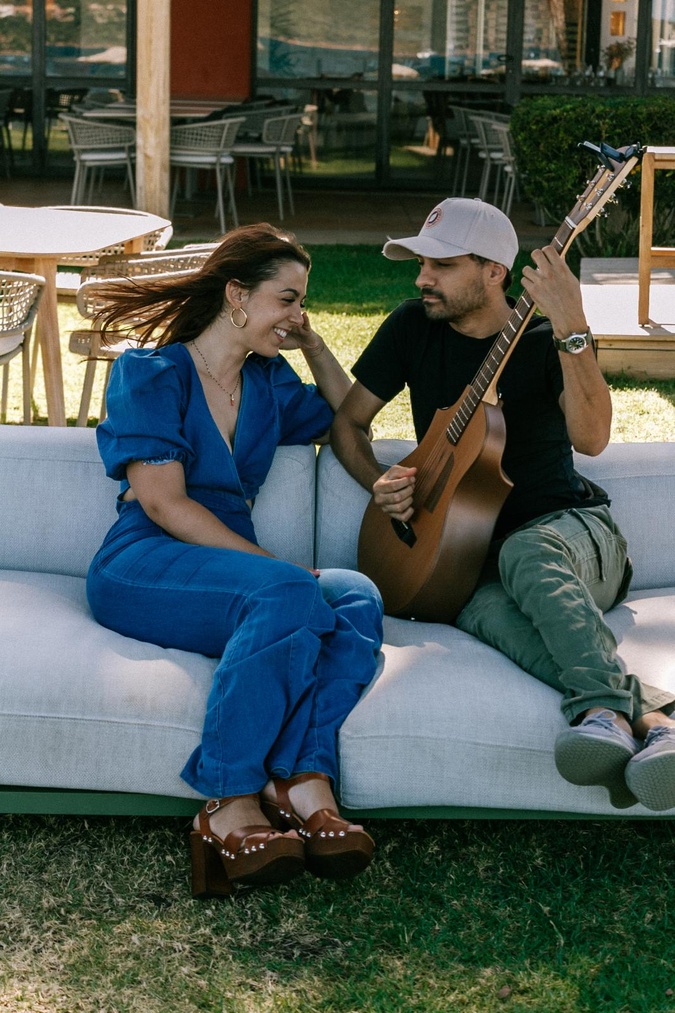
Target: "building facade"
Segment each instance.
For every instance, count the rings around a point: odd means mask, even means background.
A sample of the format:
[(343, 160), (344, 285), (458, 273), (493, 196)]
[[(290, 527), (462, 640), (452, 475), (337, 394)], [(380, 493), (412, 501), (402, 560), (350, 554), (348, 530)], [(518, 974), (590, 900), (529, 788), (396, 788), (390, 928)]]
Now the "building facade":
[[(292, 103), (306, 110), (301, 151), (305, 180), (334, 185), (423, 187), (438, 182), (453, 104), (507, 111), (522, 97), (533, 94), (623, 94), (643, 96), (654, 92), (675, 94), (675, 0), (159, 0), (171, 21), (171, 91), (177, 97), (222, 99), (224, 104), (262, 95)], [(13, 104), (9, 112), (14, 147), (29, 153), (30, 170), (40, 175), (54, 159), (58, 112), (86, 92), (134, 95), (136, 52), (135, 0), (30, 0), (21, 4), (0, 3), (0, 91), (12, 89)]]

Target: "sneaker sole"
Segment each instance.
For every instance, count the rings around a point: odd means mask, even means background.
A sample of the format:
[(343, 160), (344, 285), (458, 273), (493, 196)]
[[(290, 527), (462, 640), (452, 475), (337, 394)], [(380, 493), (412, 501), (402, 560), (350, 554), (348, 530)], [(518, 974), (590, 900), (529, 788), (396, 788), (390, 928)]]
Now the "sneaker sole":
[(573, 784), (585, 786), (601, 786), (608, 790), (612, 806), (616, 808), (628, 808), (636, 804), (638, 800), (627, 785), (624, 775), (628, 764), (634, 754), (619, 743), (593, 736), (584, 735), (571, 729), (560, 734), (556, 740), (554, 753), (556, 768), (563, 778)]
[(642, 805), (653, 811), (664, 811), (675, 807), (675, 752), (671, 752), (641, 757), (628, 764), (626, 771), (626, 780), (631, 790)]

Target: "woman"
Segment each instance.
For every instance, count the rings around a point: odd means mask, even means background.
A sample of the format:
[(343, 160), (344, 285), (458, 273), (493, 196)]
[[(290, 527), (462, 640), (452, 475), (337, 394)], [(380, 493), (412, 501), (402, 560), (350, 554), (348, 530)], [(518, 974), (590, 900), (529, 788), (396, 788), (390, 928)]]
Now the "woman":
[[(98, 428), (99, 447), (108, 475), (121, 481), (117, 519), (92, 563), (87, 584), (90, 606), (98, 622), (127, 636), (220, 658), (207, 704), (202, 739), (182, 770), (183, 780), (210, 799), (195, 819), (191, 836), (193, 895), (230, 894), (233, 884), (287, 881), (306, 867), (316, 875), (336, 878), (355, 874), (370, 862), (374, 843), (362, 827), (340, 819), (332, 789), (337, 777), (337, 731), (374, 673), (381, 640), (382, 605), (377, 590), (368, 579), (353, 571), (317, 571), (277, 559), (256, 541), (250, 510), (279, 444), (320, 442), (351, 383), (303, 311), (310, 259), (294, 238), (264, 223), (231, 231), (200, 270), (185, 277), (111, 285), (102, 317), (104, 338), (109, 326), (142, 322), (140, 348), (127, 351), (114, 364), (107, 395), (108, 417)], [(302, 350), (317, 385), (304, 385), (279, 352), (294, 347)]]

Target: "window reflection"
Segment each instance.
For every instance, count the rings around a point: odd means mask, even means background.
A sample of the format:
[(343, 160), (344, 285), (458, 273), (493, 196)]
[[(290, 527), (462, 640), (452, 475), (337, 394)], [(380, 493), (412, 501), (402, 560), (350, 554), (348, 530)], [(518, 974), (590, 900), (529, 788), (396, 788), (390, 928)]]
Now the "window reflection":
[(311, 6), (304, 0), (260, 0), (258, 7), (258, 76), (293, 77), (350, 77), (357, 75), (373, 79), (377, 76), (379, 36), (379, 0), (340, 0), (339, 8), (332, 0), (312, 0)]
[(126, 70), (126, 29), (127, 7), (126, 0), (108, 0), (98, 3), (87, 0), (48, 0), (46, 7), (46, 67), (48, 76), (108, 77), (123, 78)]
[(675, 0), (653, 0), (652, 15), (652, 37), (650, 75), (652, 83), (659, 87), (675, 87)]
[(30, 74), (32, 63), (32, 0), (21, 4), (4, 4), (2, 14), (0, 18), (0, 74)]
[(524, 81), (562, 86), (581, 86), (602, 87), (615, 84), (625, 85), (633, 82), (635, 65), (634, 56), (637, 25), (637, 0), (604, 0), (596, 5), (583, 3), (579, 0), (526, 0), (523, 45), (522, 75)]
[(398, 0), (395, 12), (394, 37), (394, 58), (399, 77), (416, 76), (424, 79), (459, 80), (497, 80), (503, 76), (506, 44), (507, 0), (430, 0), (423, 2), (408, 0)]

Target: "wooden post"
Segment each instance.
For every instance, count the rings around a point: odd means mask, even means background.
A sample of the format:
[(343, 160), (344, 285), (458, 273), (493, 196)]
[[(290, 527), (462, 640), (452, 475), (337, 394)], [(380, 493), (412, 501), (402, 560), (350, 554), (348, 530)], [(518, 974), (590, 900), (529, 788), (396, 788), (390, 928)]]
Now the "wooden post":
[(137, 101), (136, 208), (165, 218), (169, 218), (169, 143), (170, 121), (170, 30), (171, 8), (170, 0), (137, 0)]

